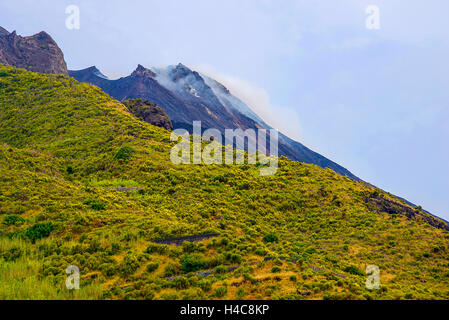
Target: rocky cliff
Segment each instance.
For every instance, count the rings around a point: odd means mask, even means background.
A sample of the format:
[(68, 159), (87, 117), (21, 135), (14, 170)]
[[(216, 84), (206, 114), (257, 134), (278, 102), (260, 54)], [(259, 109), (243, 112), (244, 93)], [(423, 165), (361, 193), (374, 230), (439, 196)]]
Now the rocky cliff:
[(30, 71), (49, 74), (56, 74), (69, 75), (63, 53), (54, 40), (45, 32), (41, 32), (32, 36), (25, 37), (19, 36), (14, 30), (11, 34), (5, 29), (0, 27), (0, 63), (7, 66), (13, 66), (26, 69)]
[(164, 128), (168, 130), (173, 130), (173, 126), (169, 118), (162, 109), (154, 103), (147, 100), (145, 101), (139, 98), (140, 99), (133, 99), (127, 100), (122, 102), (128, 109), (131, 113), (140, 118), (146, 122), (154, 125), (160, 127)]

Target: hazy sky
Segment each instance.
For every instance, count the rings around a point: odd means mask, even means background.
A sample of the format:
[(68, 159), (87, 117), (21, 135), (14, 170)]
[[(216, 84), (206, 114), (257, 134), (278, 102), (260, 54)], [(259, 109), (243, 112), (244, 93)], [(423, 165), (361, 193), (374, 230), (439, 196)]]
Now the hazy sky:
[[(299, 141), (344, 166), (361, 178), (407, 199), (444, 218), (449, 219), (449, 18), (449, 1), (445, 0), (331, 0), (253, 1), (247, 0), (133, 1), (50, 1), (0, 0), (0, 25), (11, 31), (15, 30), (22, 35), (30, 35), (44, 30), (51, 34), (63, 50), (70, 69), (79, 69), (94, 65), (111, 78), (128, 75), (139, 63), (145, 66), (162, 66), (181, 62), (220, 80), (245, 101), (269, 123)], [(80, 7), (80, 30), (67, 30), (65, 9), (70, 3)], [(367, 5), (377, 5), (380, 10), (380, 30), (366, 29)]]

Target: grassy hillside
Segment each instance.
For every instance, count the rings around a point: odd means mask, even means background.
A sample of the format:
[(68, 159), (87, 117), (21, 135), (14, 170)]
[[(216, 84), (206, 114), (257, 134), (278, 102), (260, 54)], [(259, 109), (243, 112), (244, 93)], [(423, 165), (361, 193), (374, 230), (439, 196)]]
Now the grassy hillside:
[[(170, 132), (143, 122), (128, 112), (124, 106), (96, 88), (62, 76), (37, 74), (13, 68), (0, 67), (0, 299), (282, 299), (449, 299), (449, 233), (440, 221), (360, 182), (353, 181), (326, 169), (281, 158), (277, 175), (260, 177), (258, 167), (250, 165), (175, 165), (170, 162)], [(70, 265), (79, 266), (81, 273), (81, 289), (72, 293), (65, 289), (65, 268)], [(374, 264), (380, 267), (381, 289), (371, 291), (365, 288), (365, 266)], [(182, 246), (158, 244), (152, 240), (206, 234), (220, 234), (198, 242), (185, 242)], [(195, 273), (214, 269), (210, 276)]]

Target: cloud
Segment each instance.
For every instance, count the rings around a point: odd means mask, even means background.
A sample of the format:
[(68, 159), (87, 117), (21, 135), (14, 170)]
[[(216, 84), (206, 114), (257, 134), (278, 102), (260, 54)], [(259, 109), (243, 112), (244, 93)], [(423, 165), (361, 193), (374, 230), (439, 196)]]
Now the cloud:
[(269, 94), (265, 90), (254, 85), (248, 81), (235, 76), (224, 74), (217, 71), (211, 66), (202, 65), (200, 66), (195, 66), (194, 69), (223, 84), (233, 95), (237, 97), (245, 103), (263, 120), (269, 125), (295, 140), (299, 141), (302, 135), (301, 133), (300, 118), (294, 107), (275, 106), (271, 103)]

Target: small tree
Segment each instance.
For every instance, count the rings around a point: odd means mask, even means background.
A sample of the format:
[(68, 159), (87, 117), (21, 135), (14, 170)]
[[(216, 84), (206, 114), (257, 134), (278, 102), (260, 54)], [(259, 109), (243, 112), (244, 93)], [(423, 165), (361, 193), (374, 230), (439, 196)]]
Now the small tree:
[(278, 238), (274, 233), (271, 233), (267, 234), (264, 238), (264, 242), (267, 243), (278, 242)]

